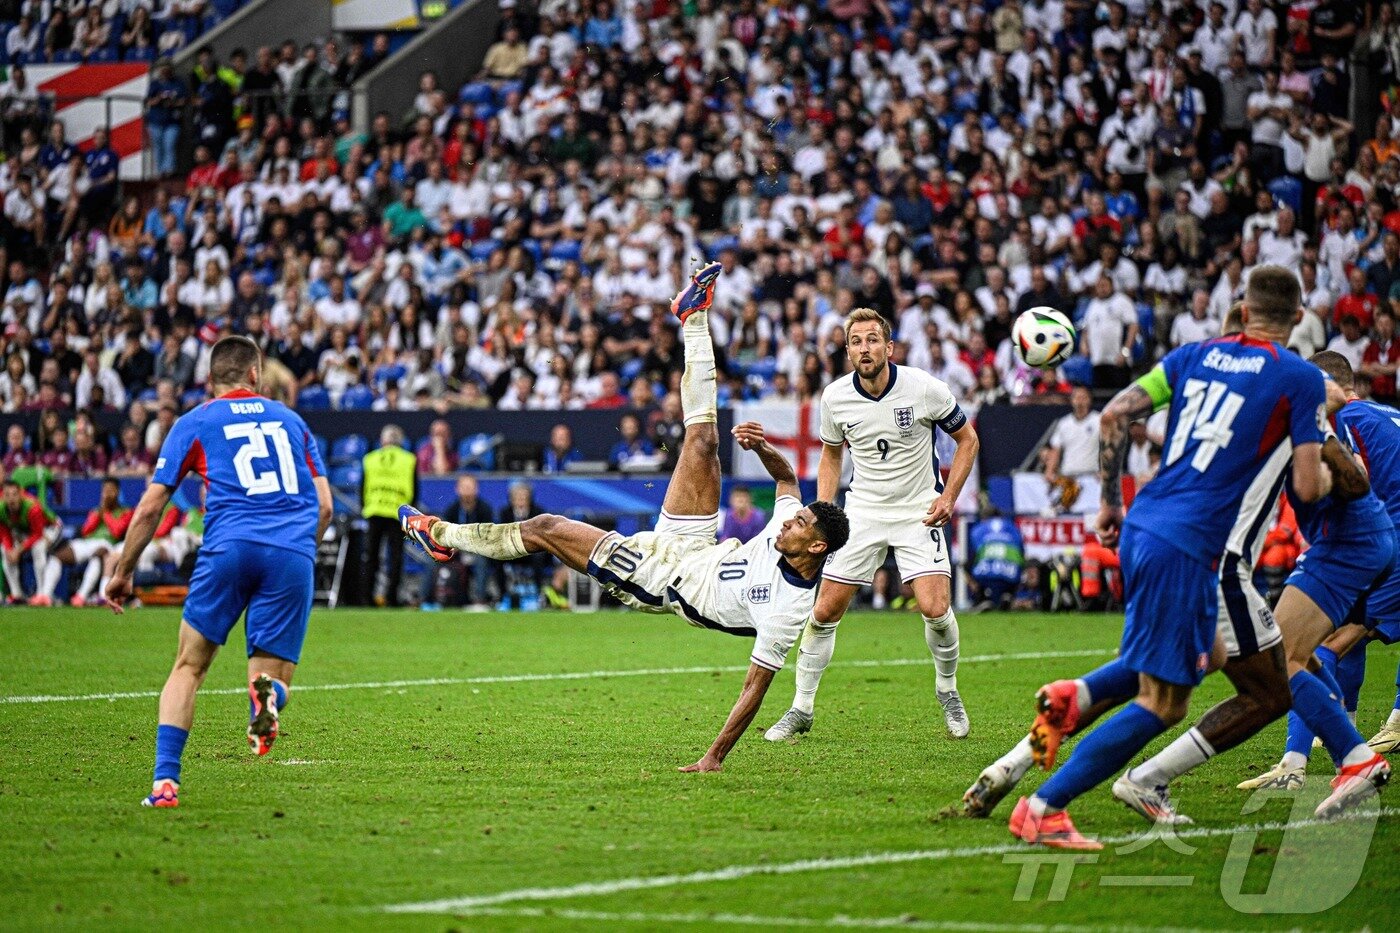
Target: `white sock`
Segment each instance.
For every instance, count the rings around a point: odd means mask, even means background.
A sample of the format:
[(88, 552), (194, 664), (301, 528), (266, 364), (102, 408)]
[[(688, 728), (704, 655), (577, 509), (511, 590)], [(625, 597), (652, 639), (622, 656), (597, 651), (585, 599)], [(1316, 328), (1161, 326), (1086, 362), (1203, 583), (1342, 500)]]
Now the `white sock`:
[(1048, 814), (1058, 813), (1063, 808), (1054, 808), (1049, 806), (1046, 801), (1036, 795), (1032, 795), (1028, 800), (1028, 808), (1031, 814), (1035, 816), (1042, 816)]
[(1092, 705), (1092, 699), (1089, 687), (1084, 679), (1077, 679), (1074, 681), (1077, 691), (1077, 701), (1078, 707), (1081, 713)]
[(1376, 753), (1370, 749), (1367, 744), (1361, 743), (1356, 746), (1346, 754), (1342, 761), (1342, 766), (1350, 766), (1360, 764), (1369, 761), (1374, 757)]
[(1028, 734), (1009, 751), (994, 763), (1005, 771), (1013, 784), (1019, 781), (1029, 769), (1033, 762), (1030, 737)]
[(691, 312), (682, 328), (685, 364), (680, 390), (685, 425), (716, 422), (717, 394), (714, 351), (707, 311)]
[(457, 524), (437, 521), (431, 529), (432, 537), (442, 545), (497, 560), (511, 560), (523, 557), (529, 553), (523, 543), (520, 522), (503, 524), (481, 523)]
[(1299, 752), (1291, 751), (1286, 751), (1280, 763), (1287, 770), (1305, 769), (1308, 763), (1308, 757)]
[(1385, 724), (1386, 728), (1396, 729), (1400, 729), (1400, 708), (1392, 710)]
[(1131, 780), (1144, 785), (1155, 787), (1167, 785), (1174, 779), (1196, 767), (1215, 755), (1214, 749), (1197, 728), (1193, 727), (1151, 758), (1142, 764), (1129, 770), (1127, 776)]
[(819, 624), (810, 615), (799, 646), (799, 655), (796, 668), (796, 689), (792, 707), (810, 715), (813, 713), (815, 696), (824, 672), (833, 657), (837, 623)]
[(47, 577), (49, 558), (47, 546), (44, 541), (39, 541), (33, 545), (30, 551), (35, 580), (40, 593), (44, 593), (43, 584)]
[(94, 558), (89, 561), (85, 570), (81, 584), (77, 594), (85, 600), (89, 598), (101, 575), (102, 569), (102, 558)]
[(926, 641), (933, 657), (936, 671), (936, 691), (946, 693), (957, 689), (956, 675), (959, 655), (959, 629), (951, 607), (945, 614), (935, 620), (924, 616)]
[[(62, 575), (63, 565), (61, 561), (54, 559), (45, 562), (39, 584), (39, 593), (50, 598), (55, 591)], [(36, 577), (39, 575), (36, 568)]]
[(11, 562), (7, 560), (3, 562), (3, 568), (10, 596), (15, 597), (23, 597), (23, 591), (21, 580), (20, 568), (18, 562)]

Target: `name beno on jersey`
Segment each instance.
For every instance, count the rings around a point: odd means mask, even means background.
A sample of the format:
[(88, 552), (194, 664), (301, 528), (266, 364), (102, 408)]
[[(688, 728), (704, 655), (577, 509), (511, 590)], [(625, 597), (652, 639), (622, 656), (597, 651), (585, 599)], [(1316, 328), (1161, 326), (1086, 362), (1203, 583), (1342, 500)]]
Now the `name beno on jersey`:
[(230, 407), (232, 414), (260, 414), (265, 413), (265, 406), (260, 402), (231, 402)]
[(889, 382), (884, 393), (874, 398), (861, 387), (857, 374), (833, 381), (822, 393), (820, 438), (828, 445), (849, 444), (854, 471), (847, 501), (847, 508), (908, 506), (926, 509), (942, 486), (934, 445), (935, 425), (951, 435), (967, 423), (947, 384), (923, 371), (889, 364)]

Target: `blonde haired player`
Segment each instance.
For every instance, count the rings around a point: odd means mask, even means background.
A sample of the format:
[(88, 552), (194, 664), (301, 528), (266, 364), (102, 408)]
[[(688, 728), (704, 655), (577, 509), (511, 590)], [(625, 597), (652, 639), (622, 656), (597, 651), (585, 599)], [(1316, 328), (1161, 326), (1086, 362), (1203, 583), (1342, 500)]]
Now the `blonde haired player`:
[(498, 560), (518, 559), (532, 553), (548, 552), (574, 569), (589, 574), (625, 604), (646, 613), (675, 613), (694, 625), (753, 639), (749, 670), (740, 695), (718, 737), (700, 759), (680, 771), (721, 771), (723, 760), (757, 715), (763, 698), (812, 611), (823, 563), (847, 541), (848, 523), (842, 510), (827, 500), (803, 506), (792, 465), (764, 439), (762, 426), (751, 422), (736, 426), (733, 433), (740, 446), (755, 453), (776, 483), (774, 514), (767, 527), (744, 545), (733, 539), (718, 544), (721, 471), (718, 453), (715, 365), (707, 313), (721, 268), (717, 262), (699, 271), (671, 305), (680, 320), (686, 362), (680, 389), (685, 426), (683, 443), (655, 531), (626, 536), (555, 515), (539, 515), (518, 523), (448, 524), (406, 505), (399, 512), (405, 534), (438, 561), (451, 559), (455, 548)]
[[(944, 531), (976, 458), (980, 440), (946, 384), (923, 371), (890, 363), (891, 331), (889, 323), (874, 310), (859, 307), (849, 315), (845, 324), (848, 357), (855, 372), (832, 381), (822, 393), (820, 435), (824, 445), (818, 469), (818, 500), (835, 501), (845, 447), (849, 447), (855, 471), (844, 503), (852, 531), (848, 545), (827, 562), (814, 611), (804, 630), (797, 665), (796, 692), (792, 708), (764, 734), (769, 741), (781, 741), (809, 731), (813, 723), (815, 694), (833, 653), (836, 628), (860, 587), (869, 585), (892, 548), (902, 581), (912, 587), (936, 670), (936, 696), (943, 709), (949, 733), (956, 738), (966, 737), (970, 724), (956, 684), (960, 632), (951, 605), (951, 570)], [(946, 486), (942, 481), (934, 450), (935, 426), (951, 436), (957, 444)]]

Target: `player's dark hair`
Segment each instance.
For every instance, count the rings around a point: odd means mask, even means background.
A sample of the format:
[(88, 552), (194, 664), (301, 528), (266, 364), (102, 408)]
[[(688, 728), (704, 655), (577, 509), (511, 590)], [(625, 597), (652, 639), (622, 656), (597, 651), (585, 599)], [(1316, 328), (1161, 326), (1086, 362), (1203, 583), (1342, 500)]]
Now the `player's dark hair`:
[(1335, 351), (1324, 350), (1317, 353), (1309, 358), (1309, 362), (1316, 366), (1329, 376), (1341, 387), (1349, 390), (1354, 387), (1354, 373), (1351, 365), (1346, 357)]
[(261, 355), (259, 348), (251, 339), (243, 336), (227, 336), (216, 342), (211, 351), (209, 381), (212, 385), (229, 386), (242, 384), (246, 381), (249, 370), (260, 365)]
[(1250, 273), (1246, 286), (1244, 301), (1252, 317), (1257, 317), (1267, 324), (1280, 327), (1291, 327), (1296, 320), (1301, 303), (1301, 287), (1296, 274), (1278, 265), (1260, 265)]
[(21, 488), (19, 483), (12, 479), (7, 479), (1, 485), (0, 483), (0, 488), (7, 488), (12, 487), (17, 488)]
[(808, 505), (816, 520), (815, 526), (827, 545), (827, 554), (834, 553), (847, 543), (850, 531), (848, 518), (841, 508), (832, 503), (818, 500)]

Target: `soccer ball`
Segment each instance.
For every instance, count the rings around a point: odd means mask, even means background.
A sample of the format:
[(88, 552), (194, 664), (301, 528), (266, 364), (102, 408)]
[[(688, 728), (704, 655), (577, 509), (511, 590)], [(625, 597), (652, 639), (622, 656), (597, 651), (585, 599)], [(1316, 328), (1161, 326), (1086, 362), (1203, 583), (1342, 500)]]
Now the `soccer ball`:
[(1013, 324), (1012, 338), (1019, 356), (1027, 365), (1037, 368), (1051, 368), (1063, 363), (1073, 352), (1077, 336), (1074, 326), (1064, 314), (1050, 307), (1036, 307), (1023, 312)]

